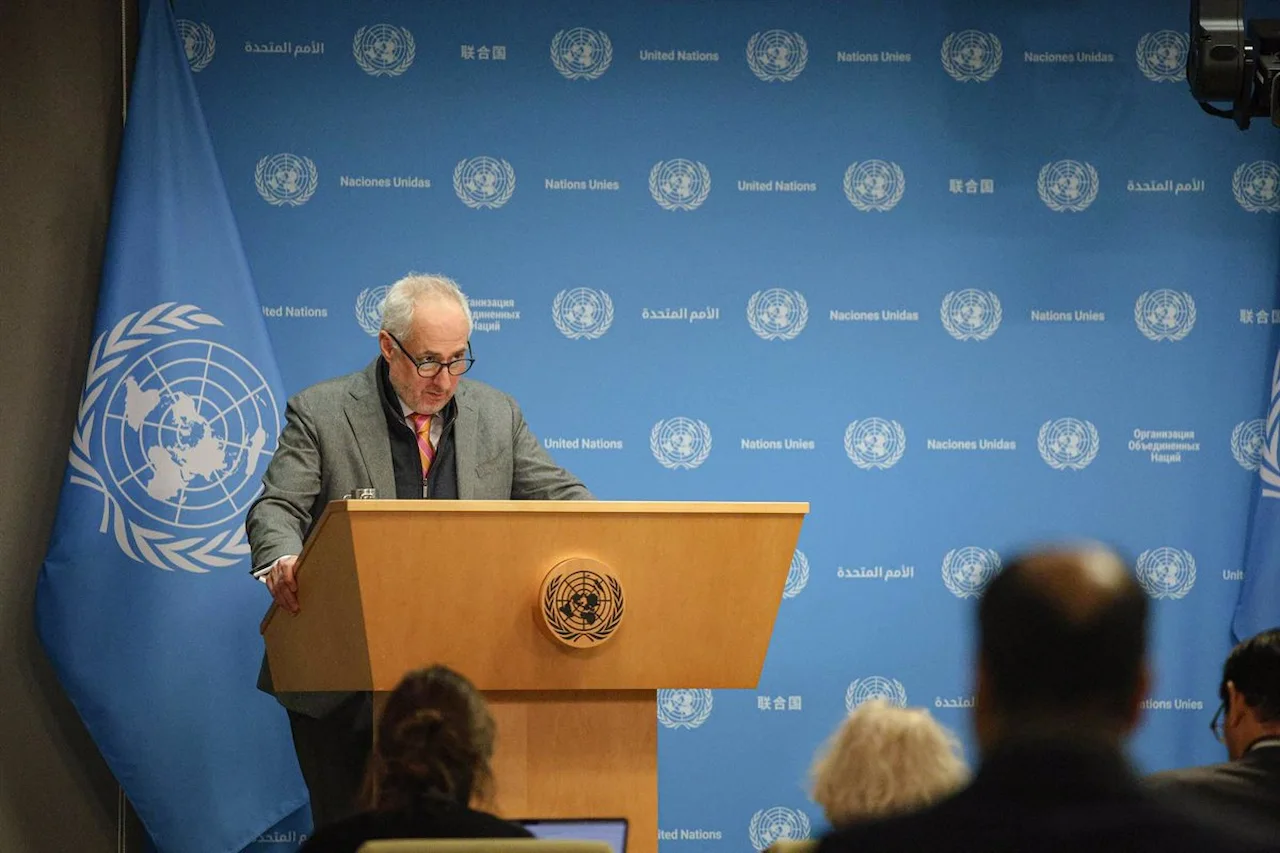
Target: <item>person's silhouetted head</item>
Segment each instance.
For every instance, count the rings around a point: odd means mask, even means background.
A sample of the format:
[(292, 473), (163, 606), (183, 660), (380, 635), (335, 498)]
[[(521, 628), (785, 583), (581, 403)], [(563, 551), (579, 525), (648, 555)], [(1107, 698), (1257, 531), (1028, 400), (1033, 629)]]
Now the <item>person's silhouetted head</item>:
[(1239, 759), (1258, 739), (1280, 737), (1280, 628), (1262, 632), (1237, 644), (1226, 659), (1219, 691), (1222, 705), (1214, 720), (1215, 731), (1226, 745), (1231, 759)]

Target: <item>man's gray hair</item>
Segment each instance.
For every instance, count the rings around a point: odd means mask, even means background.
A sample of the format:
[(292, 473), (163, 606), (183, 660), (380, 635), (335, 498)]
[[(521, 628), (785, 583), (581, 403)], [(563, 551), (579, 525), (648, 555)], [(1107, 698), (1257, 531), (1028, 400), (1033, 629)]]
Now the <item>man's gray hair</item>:
[(469, 338), (472, 328), (472, 316), (467, 299), (455, 281), (443, 275), (411, 273), (391, 286), (382, 304), (382, 317), (381, 328), (402, 341), (411, 331), (414, 308), (425, 298), (438, 297), (453, 299), (461, 308), (466, 320)]

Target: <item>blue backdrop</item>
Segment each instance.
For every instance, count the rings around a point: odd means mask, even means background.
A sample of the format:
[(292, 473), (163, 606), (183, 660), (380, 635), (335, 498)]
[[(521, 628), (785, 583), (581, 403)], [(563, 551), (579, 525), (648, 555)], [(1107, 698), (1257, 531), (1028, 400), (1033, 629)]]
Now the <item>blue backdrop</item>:
[(1247, 135), (1201, 113), (1184, 83), (1186, 2), (978, 3), (593, 3), (229, 2), (178, 0), (179, 23), (288, 392), (364, 365), (375, 353), (378, 290), (411, 270), (444, 272), (459, 281), (476, 307), (475, 377), (516, 395), (538, 437), (603, 499), (808, 500), (811, 504), (759, 690), (662, 694), (660, 817), (664, 849), (739, 849), (822, 826), (805, 784), (812, 753), (853, 704), (875, 694), (929, 708), (969, 743), (971, 617), (976, 596), (1002, 560), (1029, 543), (1067, 537), (1103, 538), (1135, 557), (1154, 606), (1154, 693), (1132, 755), (1144, 770), (1221, 759), (1208, 727), (1239, 581), (1277, 306), (1277, 137), (1264, 121)]

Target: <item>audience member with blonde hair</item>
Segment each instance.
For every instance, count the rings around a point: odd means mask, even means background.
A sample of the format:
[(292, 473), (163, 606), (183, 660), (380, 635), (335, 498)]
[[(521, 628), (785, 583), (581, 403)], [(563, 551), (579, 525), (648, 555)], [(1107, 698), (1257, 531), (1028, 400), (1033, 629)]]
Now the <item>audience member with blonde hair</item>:
[(301, 849), (301, 853), (354, 853), (366, 840), (394, 838), (478, 838), (531, 837), (527, 829), (470, 807), (472, 802), (486, 798), (493, 783), (490, 765), (495, 739), (495, 725), (482, 695), (467, 678), (445, 667), (435, 666), (407, 674), (389, 697), (378, 725), (377, 744), (369, 765), (364, 798), (368, 811), (322, 826)]
[(880, 698), (861, 703), (844, 721), (819, 754), (812, 769), (812, 798), (822, 807), (829, 823), (837, 827), (860, 821), (919, 809), (952, 793), (967, 781), (968, 773), (957, 738), (923, 709), (897, 707)]

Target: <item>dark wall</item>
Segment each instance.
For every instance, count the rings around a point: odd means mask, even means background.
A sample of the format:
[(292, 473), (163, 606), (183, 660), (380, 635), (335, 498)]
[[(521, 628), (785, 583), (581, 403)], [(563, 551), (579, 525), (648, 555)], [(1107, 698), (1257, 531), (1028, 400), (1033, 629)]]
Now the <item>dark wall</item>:
[(52, 524), (88, 348), (122, 120), (122, 13), (131, 46), (136, 28), (135, 5), (84, 0), (2, 0), (0, 8), (0, 296), (0, 721), (0, 851), (103, 851), (140, 848), (136, 824), (124, 821), (127, 838), (122, 849), (119, 790), (56, 680), (33, 631), (33, 590)]

